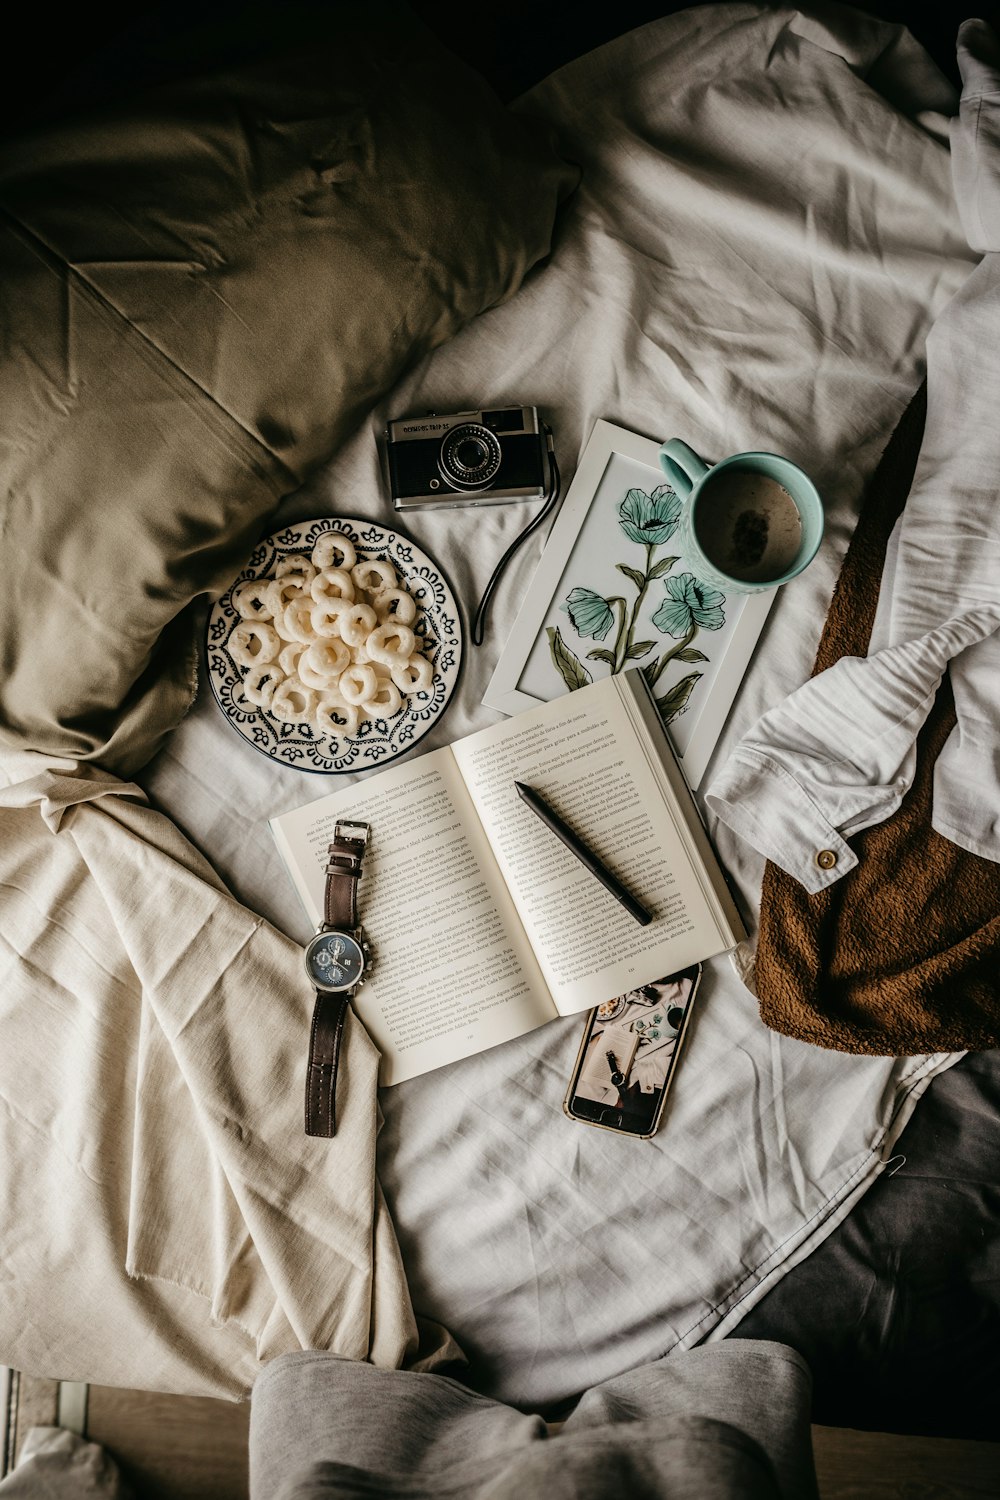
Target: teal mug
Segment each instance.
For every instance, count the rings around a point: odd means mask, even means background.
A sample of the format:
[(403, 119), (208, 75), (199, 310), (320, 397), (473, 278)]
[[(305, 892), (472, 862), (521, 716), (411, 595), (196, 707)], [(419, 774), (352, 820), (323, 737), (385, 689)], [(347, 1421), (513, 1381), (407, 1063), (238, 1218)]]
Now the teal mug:
[(767, 452), (738, 453), (710, 467), (683, 441), (674, 437), (659, 449), (661, 467), (684, 506), (678, 536), (685, 557), (701, 580), (729, 592), (754, 593), (772, 589), (797, 576), (812, 561), (820, 545), (825, 525), (822, 499), (809, 477), (790, 460)]

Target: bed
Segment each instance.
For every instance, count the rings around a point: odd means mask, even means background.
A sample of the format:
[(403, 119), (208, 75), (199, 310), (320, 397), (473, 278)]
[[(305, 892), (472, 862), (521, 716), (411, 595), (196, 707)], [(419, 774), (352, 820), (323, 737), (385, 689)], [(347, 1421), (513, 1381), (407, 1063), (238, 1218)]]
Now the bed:
[[(781, 594), (716, 753), (715, 766), (759, 713), (807, 676), (839, 565), (878, 456), (920, 382), (925, 331), (976, 261), (950, 216), (946, 115), (955, 106), (951, 88), (904, 32), (836, 7), (817, 14), (733, 4), (658, 19), (563, 67), (516, 102), (515, 115), (582, 169), (582, 183), (560, 213), (551, 252), (512, 296), (468, 325), (350, 413), (327, 445), (338, 450), (279, 506), (282, 521), (331, 512), (385, 518), (376, 439), (387, 416), (498, 399), (536, 402), (552, 422), (566, 479), (599, 417), (660, 439), (679, 432), (707, 455), (768, 446), (803, 463), (827, 500), (828, 542), (810, 570)], [(556, 1411), (584, 1387), (660, 1355), (734, 1332), (785, 1340), (806, 1352), (816, 1373), (821, 1421), (936, 1426), (898, 1368), (945, 1346), (984, 1399), (956, 1402), (936, 1430), (986, 1434), (987, 1391), (995, 1391), (994, 1171), (984, 1156), (981, 1118), (995, 1119), (1000, 1088), (995, 1057), (849, 1058), (768, 1033), (732, 964), (716, 959), (709, 967), (664, 1131), (643, 1147), (570, 1125), (559, 1110), (580, 1024), (570, 1021), (381, 1094), (376, 1235), (395, 1237), (425, 1344), (442, 1324), (457, 1340), (476, 1388), (526, 1408)], [(197, 1266), (170, 1263), (168, 1226), (156, 1223), (147, 1202), (171, 1176), (170, 1156), (145, 1137), (144, 1249), (133, 1241), (135, 1201), (87, 1200), (103, 1265), (121, 1264), (101, 1328), (55, 1326), (40, 1313), (53, 1242), (69, 1232), (42, 1217), (36, 1243), (12, 1233), (31, 1201), (24, 1173), (7, 1174), (5, 1264), (30, 1317), (0, 1329), (0, 1358), (50, 1374), (238, 1397), (268, 1351), (269, 1300), (225, 1298)], [(138, 777), (155, 810), (165, 812), (247, 909), (273, 928), (277, 967), (308, 930), (266, 828), (266, 819), (325, 791), (323, 784), (241, 751), (206, 691)], [(215, 1194), (241, 1187), (225, 1243), (204, 1241), (228, 1278), (242, 1232), (294, 1337), (324, 1346), (311, 1247), (330, 1182), (318, 1168), (305, 1215), (279, 1180), (255, 1178), (223, 1121), (213, 1118), (194, 1162)], [(414, 517), (409, 529), (443, 563), (467, 607), (524, 518), (516, 507), (476, 513), (475, 531), (461, 511)], [(534, 542), (520, 553), (497, 598), (486, 646), (468, 655), (458, 696), (428, 747), (489, 723), (482, 692), (540, 551)], [(940, 1206), (939, 1172), (947, 1175), (950, 1235), (939, 1252), (960, 1261), (954, 1284), (931, 1301), (942, 1262), (915, 1227)], [(721, 827), (717, 845), (750, 915), (759, 894), (762, 863)], [(844, 1397), (845, 1373), (876, 1370), (895, 1386), (878, 1408)], [(296, 1010), (286, 1005), (272, 1019), (292, 1078)], [(129, 1079), (120, 1084), (121, 1139), (133, 1148)], [(268, 1155), (269, 1168), (303, 1171), (291, 1147)], [(143, 1360), (129, 1344), (132, 1322), (150, 1336)], [(205, 1185), (194, 1171), (185, 1200), (194, 1215)], [(140, 1065), (153, 1045), (144, 1021), (134, 1043)], [(274, 496), (260, 499), (253, 521), (270, 525)], [(10, 1066), (3, 1090), (12, 1117), (18, 1097)], [(352, 1077), (371, 1087), (360, 1049)], [(197, 1107), (200, 1077), (183, 1075)], [(228, 560), (248, 545), (248, 520)], [(157, 1100), (190, 1109), (179, 1091)], [(56, 1269), (73, 1281), (65, 1247)]]

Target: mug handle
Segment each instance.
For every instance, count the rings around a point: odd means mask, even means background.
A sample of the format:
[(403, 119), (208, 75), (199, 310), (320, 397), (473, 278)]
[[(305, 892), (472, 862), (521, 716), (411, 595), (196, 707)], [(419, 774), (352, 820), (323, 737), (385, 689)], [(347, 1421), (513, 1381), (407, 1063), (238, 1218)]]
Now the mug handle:
[(662, 468), (675, 491), (682, 499), (686, 499), (692, 490), (709, 471), (709, 467), (682, 439), (674, 438), (663, 443), (659, 450), (659, 457)]

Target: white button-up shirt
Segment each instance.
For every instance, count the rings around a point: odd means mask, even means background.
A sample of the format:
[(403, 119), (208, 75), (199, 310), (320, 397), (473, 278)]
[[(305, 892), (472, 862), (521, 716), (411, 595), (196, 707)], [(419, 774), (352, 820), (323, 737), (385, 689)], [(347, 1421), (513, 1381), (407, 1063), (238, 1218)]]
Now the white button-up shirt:
[(1000, 287), (1000, 64), (995, 34), (981, 21), (966, 21), (959, 31), (958, 54), (964, 85), (960, 115), (952, 124), (952, 163), (959, 214), (970, 244), (985, 257), (934, 325), (927, 340), (928, 412), (924, 438), (909, 499), (890, 540), (868, 656), (843, 658), (765, 714), (741, 741), (707, 792), (707, 804), (722, 821), (814, 894), (839, 879), (858, 862), (846, 839), (895, 812), (914, 778), (916, 740), (946, 670), (951, 674), (958, 721), (935, 766), (932, 824), (940, 834), (973, 853), (1000, 861)]

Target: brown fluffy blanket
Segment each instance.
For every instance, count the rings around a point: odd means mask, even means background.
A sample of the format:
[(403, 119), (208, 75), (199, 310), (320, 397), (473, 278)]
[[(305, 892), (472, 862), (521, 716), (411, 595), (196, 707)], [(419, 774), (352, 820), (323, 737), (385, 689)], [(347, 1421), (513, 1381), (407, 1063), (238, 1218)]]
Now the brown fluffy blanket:
[[(917, 770), (912, 787), (895, 815), (850, 840), (860, 863), (842, 879), (814, 896), (771, 862), (764, 875), (756, 975), (762, 1020), (775, 1030), (839, 1051), (888, 1056), (1000, 1046), (1000, 865), (966, 852), (934, 832), (930, 820), (934, 762), (955, 721), (947, 677), (918, 741)], [(923, 430), (926, 392), (921, 388), (903, 416), (875, 473), (831, 603), (813, 672), (819, 673), (844, 655), (865, 655), (872, 627), (887, 542), (910, 488)]]

